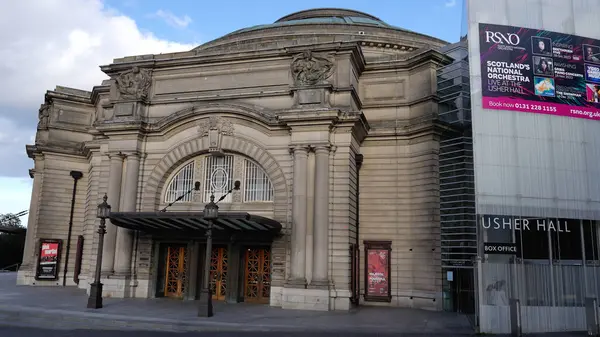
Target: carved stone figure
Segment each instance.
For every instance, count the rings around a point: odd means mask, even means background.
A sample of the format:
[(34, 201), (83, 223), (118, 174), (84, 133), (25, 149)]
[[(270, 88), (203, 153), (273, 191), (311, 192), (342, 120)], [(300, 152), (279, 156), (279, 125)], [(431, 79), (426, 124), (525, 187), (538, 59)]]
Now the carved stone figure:
[(38, 120), (38, 129), (45, 129), (48, 127), (48, 123), (50, 114), (50, 105), (46, 103), (45, 103), (40, 106), (38, 113), (39, 122)]
[(296, 56), (295, 56), (291, 64), (292, 75), (296, 84), (305, 86), (308, 85), (313, 85), (328, 78), (333, 74), (334, 68), (334, 62), (327, 58), (319, 56), (313, 55), (311, 51), (306, 51)]
[(151, 85), (151, 74), (150, 70), (137, 67), (133, 67), (133, 69), (122, 73), (116, 77), (117, 86), (122, 98), (129, 99), (143, 99), (147, 98), (150, 85)]

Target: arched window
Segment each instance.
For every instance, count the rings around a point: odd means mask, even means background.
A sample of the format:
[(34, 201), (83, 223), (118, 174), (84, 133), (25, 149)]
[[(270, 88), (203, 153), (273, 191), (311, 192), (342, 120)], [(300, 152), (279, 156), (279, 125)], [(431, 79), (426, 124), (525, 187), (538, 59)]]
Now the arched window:
[[(191, 161), (182, 167), (175, 175), (172, 179), (167, 188), (165, 196), (165, 202), (169, 203), (172, 202), (182, 195), (184, 194), (194, 187), (194, 161)], [(181, 201), (184, 202), (192, 202), (193, 195), (190, 193), (185, 196)]]
[(241, 191), (236, 191), (229, 195), (220, 203), (243, 202), (272, 202), (274, 198), (274, 189), (271, 181), (263, 169), (252, 160), (241, 156), (228, 154), (223, 156), (205, 155), (198, 156), (185, 164), (174, 174), (166, 186), (164, 202), (169, 203), (193, 189), (196, 181), (201, 183), (200, 191), (187, 194), (177, 203), (190, 203), (195, 201), (206, 203), (210, 201), (210, 197), (213, 192), (217, 200), (235, 186), (233, 181), (240, 180), (241, 184)]
[(273, 187), (269, 178), (263, 170), (255, 163), (245, 158), (244, 163), (244, 183), (243, 188), (244, 202), (273, 201)]

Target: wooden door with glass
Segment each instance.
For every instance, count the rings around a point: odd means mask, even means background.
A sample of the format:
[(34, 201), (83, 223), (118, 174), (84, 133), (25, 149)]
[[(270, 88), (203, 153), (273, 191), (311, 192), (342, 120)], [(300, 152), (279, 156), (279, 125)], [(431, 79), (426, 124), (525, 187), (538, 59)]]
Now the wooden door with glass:
[(168, 246), (167, 249), (165, 265), (165, 279), (164, 296), (174, 298), (182, 298), (185, 291), (186, 281), (186, 274), (187, 252), (185, 246)]
[(226, 295), (227, 287), (228, 256), (228, 252), (226, 247), (216, 247), (212, 249), (211, 264), (210, 269), (211, 273), (210, 278), (212, 295), (214, 300), (224, 300)]
[(270, 264), (271, 253), (269, 248), (260, 247), (256, 248), (250, 248), (246, 249), (245, 258), (244, 294), (244, 301), (254, 303), (269, 303), (270, 296), (271, 274), (271, 268)]

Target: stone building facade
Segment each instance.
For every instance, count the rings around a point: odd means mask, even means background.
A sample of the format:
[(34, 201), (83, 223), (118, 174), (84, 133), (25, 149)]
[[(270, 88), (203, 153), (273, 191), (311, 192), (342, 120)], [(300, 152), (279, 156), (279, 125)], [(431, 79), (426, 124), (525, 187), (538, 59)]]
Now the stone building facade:
[[(34, 181), (23, 264), (18, 275), (18, 284), (44, 286), (66, 285), (89, 289), (96, 263), (98, 221), (95, 209), (106, 193), (114, 215), (108, 223), (101, 266), (105, 297), (156, 297), (197, 298), (201, 279), (204, 244), (203, 222), (189, 214), (199, 214), (213, 193), (219, 199), (239, 180), (242, 186), (219, 202), (223, 228), (230, 226), (236, 234), (216, 238), (210, 269), (215, 300), (254, 301), (282, 307), (322, 310), (348, 310), (354, 303), (441, 309), (442, 277), (440, 257), (438, 150), (442, 127), (437, 118), (436, 71), (452, 61), (437, 50), (446, 42), (388, 25), (374, 16), (350, 10), (317, 9), (293, 13), (272, 24), (242, 29), (186, 52), (122, 57), (100, 68), (110, 77), (89, 91), (60, 87), (47, 92), (40, 110), (35, 144), (26, 146), (35, 167), (29, 172)], [(384, 287), (373, 287), (384, 295), (372, 294), (365, 282), (375, 282), (365, 258), (369, 249), (379, 249), (389, 267), (383, 269)], [(54, 277), (40, 278), (41, 244), (48, 239), (61, 241)]]

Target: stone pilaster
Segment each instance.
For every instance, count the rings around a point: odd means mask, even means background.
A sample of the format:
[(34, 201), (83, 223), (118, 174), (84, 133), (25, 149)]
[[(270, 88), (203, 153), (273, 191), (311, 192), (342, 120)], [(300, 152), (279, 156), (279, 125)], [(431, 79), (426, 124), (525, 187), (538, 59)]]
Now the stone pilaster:
[[(132, 212), (136, 210), (137, 193), (140, 162), (140, 157), (138, 153), (129, 153), (126, 158), (126, 169), (125, 186), (122, 205), (122, 212)], [(129, 276), (131, 273), (132, 249), (133, 245), (133, 234), (131, 230), (123, 228), (118, 228), (116, 244), (116, 252), (114, 268), (116, 275)]]
[[(109, 179), (107, 193), (107, 201), (111, 206), (111, 211), (115, 212), (119, 211), (121, 186), (123, 170), (123, 157), (121, 153), (109, 154), (110, 161), (109, 174)], [(102, 267), (102, 274), (112, 274), (114, 271), (114, 266), (116, 242), (117, 236), (117, 227), (108, 220), (106, 224), (106, 233), (104, 239)]]
[(313, 255), (311, 288), (323, 288), (328, 289), (329, 283), (328, 267), (329, 255), (329, 157), (330, 147), (327, 145), (319, 145), (315, 147), (315, 182), (314, 215), (313, 244), (314, 251)]
[(288, 286), (306, 288), (306, 243), (307, 221), (307, 170), (308, 146), (295, 146), (293, 149), (294, 161), (293, 184), (292, 229), (291, 256), (291, 264), (290, 277), (288, 281)]
[(39, 202), (39, 199), (42, 181), (41, 171), (39, 174), (34, 168), (33, 173), (33, 185), (28, 218), (28, 230), (26, 231), (26, 235), (24, 247), (24, 251), (22, 263), (19, 269), (35, 271), (34, 269), (36, 264), (34, 260), (36, 241), (34, 228), (37, 226), (37, 218)]

